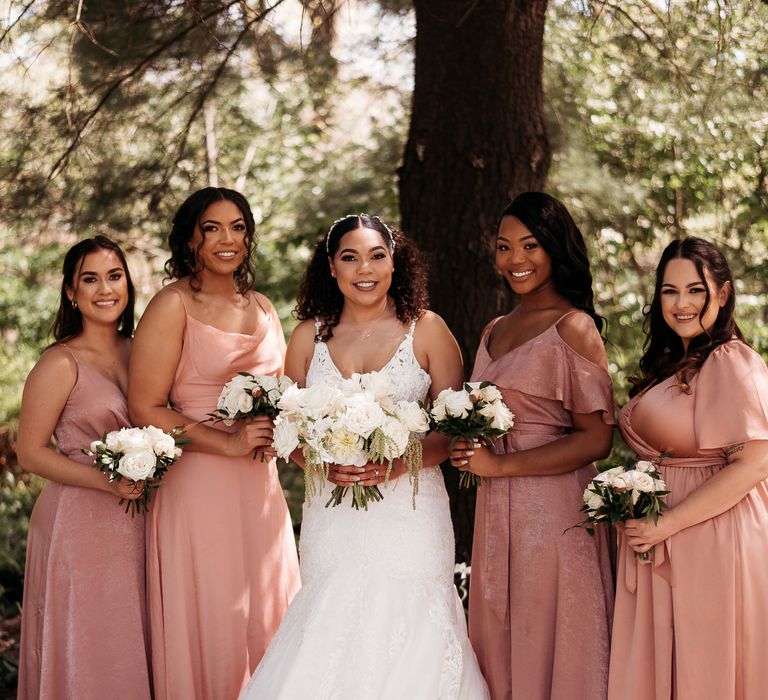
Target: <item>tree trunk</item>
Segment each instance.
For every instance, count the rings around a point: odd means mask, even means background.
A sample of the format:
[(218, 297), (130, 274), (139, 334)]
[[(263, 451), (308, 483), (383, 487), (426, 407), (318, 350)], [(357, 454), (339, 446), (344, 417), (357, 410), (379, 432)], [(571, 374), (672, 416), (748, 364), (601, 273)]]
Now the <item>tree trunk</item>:
[[(499, 213), (515, 194), (544, 187), (551, 156), (544, 123), (542, 78), (544, 29), (547, 0), (416, 0), (415, 80), (410, 129), (399, 180), (402, 228), (415, 238), (429, 260), (432, 308), (443, 317), (456, 336), (464, 354), (468, 374), (481, 332), (488, 320), (507, 311), (511, 303), (494, 268), (493, 253)], [(459, 559), (468, 555), (471, 548), (471, 497), (463, 493), (456, 500), (455, 469), (445, 470), (452, 497)]]

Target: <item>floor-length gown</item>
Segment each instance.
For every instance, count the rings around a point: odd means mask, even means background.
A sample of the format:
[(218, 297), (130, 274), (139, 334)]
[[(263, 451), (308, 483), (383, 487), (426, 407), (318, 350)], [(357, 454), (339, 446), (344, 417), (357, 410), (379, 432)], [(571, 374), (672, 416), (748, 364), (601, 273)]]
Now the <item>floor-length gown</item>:
[[(155, 693), (156, 700), (235, 700), (264, 653), (299, 585), (298, 562), (289, 515), (274, 461), (264, 462), (249, 455), (237, 458), (189, 451), (170, 469), (153, 499), (147, 525), (148, 595)], [(222, 386), (240, 371), (273, 375), (282, 365), (285, 345), (278, 319), (273, 313), (253, 335), (230, 333), (204, 323), (187, 314), (182, 353), (170, 394), (172, 407), (191, 420), (200, 420), (215, 409)], [(235, 430), (218, 423), (215, 428)]]
[[(615, 700), (753, 700), (768, 696), (768, 481), (762, 481), (729, 511), (680, 531), (655, 547), (648, 563), (639, 560), (619, 536), (617, 593), (610, 667), (609, 697)], [(660, 462), (660, 471), (670, 492), (665, 501), (673, 507), (726, 465), (725, 448), (754, 440), (768, 440), (768, 369), (759, 355), (742, 342), (733, 339), (715, 349), (685, 388), (673, 376), (633, 398), (621, 411), (619, 424), (626, 443), (644, 460), (658, 459), (661, 452), (673, 452)]]
[[(149, 652), (146, 618), (143, 517), (131, 518), (111, 493), (47, 481), (36, 502), (29, 523), (23, 601), (18, 698), (26, 700), (148, 700), (150, 696)], [(129, 425), (126, 398), (118, 386), (95, 369), (79, 361), (69, 348), (77, 364), (77, 378), (53, 434), (62, 454), (90, 469), (92, 460), (80, 451), (105, 433)]]
[[(599, 700), (606, 697), (613, 589), (609, 547), (605, 531), (598, 530), (595, 540), (580, 529), (567, 530), (581, 519), (582, 492), (595, 473), (593, 464), (562, 475), (486, 479), (478, 489), (470, 587), (469, 634), (494, 700)], [(487, 345), (493, 321), (482, 336), (471, 380), (495, 382), (516, 419), (513, 429), (496, 446), (496, 453), (507, 453), (535, 448), (565, 436), (572, 426), (571, 413), (587, 414), (600, 411), (606, 424), (614, 423), (611, 381), (607, 371), (578, 354), (560, 337), (555, 324), (520, 346), (494, 360), (489, 354)]]
[[(445, 700), (450, 699), (483, 700), (489, 696), (468, 640), (463, 611), (453, 583), (454, 541), (447, 495), (439, 468), (422, 470), (415, 511), (412, 506), (412, 489), (406, 476), (381, 487), (385, 499), (370, 505), (368, 511), (355, 511), (350, 505), (350, 493), (337, 508), (324, 507), (333, 485), (317, 483), (320, 490), (304, 508), (300, 553), (303, 586), (289, 609), (280, 628), (242, 698), (246, 700)], [(420, 367), (413, 352), (413, 325), (382, 373), (393, 381), (396, 401), (424, 399), (430, 386), (430, 376)], [(341, 377), (324, 342), (317, 342), (307, 375), (307, 385), (337, 382)]]

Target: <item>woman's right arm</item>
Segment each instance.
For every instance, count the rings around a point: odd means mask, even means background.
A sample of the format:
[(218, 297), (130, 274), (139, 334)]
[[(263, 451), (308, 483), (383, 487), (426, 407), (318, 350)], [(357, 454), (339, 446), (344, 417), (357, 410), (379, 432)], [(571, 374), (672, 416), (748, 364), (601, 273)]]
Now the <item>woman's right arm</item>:
[[(288, 342), (285, 359), (285, 368), (284, 373), (301, 387), (305, 386), (308, 367), (314, 350), (315, 327), (313, 321), (309, 320), (301, 323), (295, 328)], [(291, 460), (300, 467), (304, 469), (304, 459), (302, 451), (299, 447), (291, 455)]]
[(185, 437), (190, 439), (183, 450), (233, 456), (244, 456), (256, 449), (272, 445), (272, 422), (266, 417), (260, 417), (243, 424), (232, 434), (195, 421), (169, 407), (169, 395), (181, 356), (186, 317), (180, 293), (167, 288), (153, 298), (139, 322), (133, 343), (129, 372), (128, 405), (131, 421), (138, 426), (153, 425), (167, 431), (180, 427), (185, 427)]
[[(136, 482), (125, 479), (110, 483), (103, 472), (68, 458), (50, 447), (51, 439), (59, 419), (77, 379), (77, 368), (74, 360), (65, 349), (54, 347), (46, 352), (32, 370), (25, 383), (17, 439), (17, 455), (20, 465), (26, 470), (49, 480), (63, 484), (106, 491), (120, 498), (134, 499), (141, 495), (142, 489), (137, 487)], [(100, 439), (100, 435), (94, 435), (93, 440)]]

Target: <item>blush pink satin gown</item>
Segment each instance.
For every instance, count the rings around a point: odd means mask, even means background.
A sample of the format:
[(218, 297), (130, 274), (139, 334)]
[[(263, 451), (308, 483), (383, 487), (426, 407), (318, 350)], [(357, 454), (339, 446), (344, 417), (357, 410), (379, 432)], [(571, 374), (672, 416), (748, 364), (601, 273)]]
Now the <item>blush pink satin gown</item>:
[[(18, 699), (150, 700), (150, 686), (145, 591), (144, 542), (144, 517), (127, 515), (115, 495), (97, 490), (47, 482), (33, 508), (28, 534), (22, 619)], [(90, 469), (91, 460), (80, 451), (105, 433), (129, 425), (126, 399), (119, 387), (90, 366), (77, 362), (77, 379), (54, 431), (60, 453)]]
[[(581, 520), (582, 492), (596, 471), (590, 463), (575, 471), (560, 475), (487, 479), (478, 489), (470, 587), (469, 633), (493, 700), (599, 700), (606, 697), (613, 591), (609, 543), (605, 532), (598, 531), (595, 540), (581, 529), (566, 530)], [(486, 344), (494, 320), (483, 333), (471, 380), (495, 382), (516, 419), (513, 430), (495, 445), (497, 454), (532, 449), (563, 437), (572, 426), (571, 413), (587, 414), (599, 411), (606, 424), (614, 424), (612, 386), (608, 371), (581, 356), (562, 340), (554, 324), (539, 335), (493, 361)]]
[[(300, 584), (297, 554), (289, 514), (274, 461), (263, 462), (248, 455), (238, 458), (188, 451), (168, 472), (153, 501), (147, 524), (147, 573), (155, 699), (160, 700), (235, 700), (255, 669)], [(183, 349), (169, 397), (174, 408), (192, 420), (200, 420), (215, 409), (222, 386), (239, 371), (274, 375), (283, 365), (285, 344), (278, 318), (272, 308), (271, 316), (253, 336), (225, 332), (187, 315)], [(217, 422), (216, 429), (235, 430)]]
[[(768, 482), (762, 481), (730, 510), (679, 532), (655, 547), (651, 562), (640, 562), (619, 536), (617, 596), (613, 632), (609, 688), (611, 700), (754, 700), (768, 696)], [(725, 447), (754, 440), (768, 440), (768, 370), (760, 355), (735, 339), (715, 349), (690, 383), (690, 393), (683, 393), (673, 376), (633, 398), (620, 412), (620, 428), (626, 442), (642, 460), (656, 459), (662, 451), (674, 453), (661, 462), (660, 470), (671, 493), (665, 498), (672, 507), (726, 466)]]

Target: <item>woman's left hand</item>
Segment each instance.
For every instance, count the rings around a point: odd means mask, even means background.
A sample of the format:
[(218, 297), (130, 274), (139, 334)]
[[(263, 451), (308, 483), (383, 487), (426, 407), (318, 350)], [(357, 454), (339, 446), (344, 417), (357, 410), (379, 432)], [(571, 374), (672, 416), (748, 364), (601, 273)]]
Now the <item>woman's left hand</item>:
[[(373, 486), (383, 483), (386, 479), (388, 465), (370, 462), (361, 467), (330, 464), (328, 480), (339, 486), (349, 487), (359, 484), (366, 486)], [(405, 471), (400, 460), (395, 460), (392, 471), (389, 476), (390, 480), (401, 476)]]
[(675, 533), (672, 521), (668, 516), (662, 515), (655, 524), (653, 520), (639, 519), (631, 519), (624, 522), (622, 526), (626, 540), (631, 549), (638, 553), (643, 553), (648, 551), (655, 545), (663, 541)]
[(466, 441), (458, 441), (450, 455), (451, 462), (452, 466), (457, 467), (462, 470), (469, 471), (479, 476), (492, 477), (500, 475), (498, 460), (498, 456), (486, 447), (478, 442), (471, 443)]

